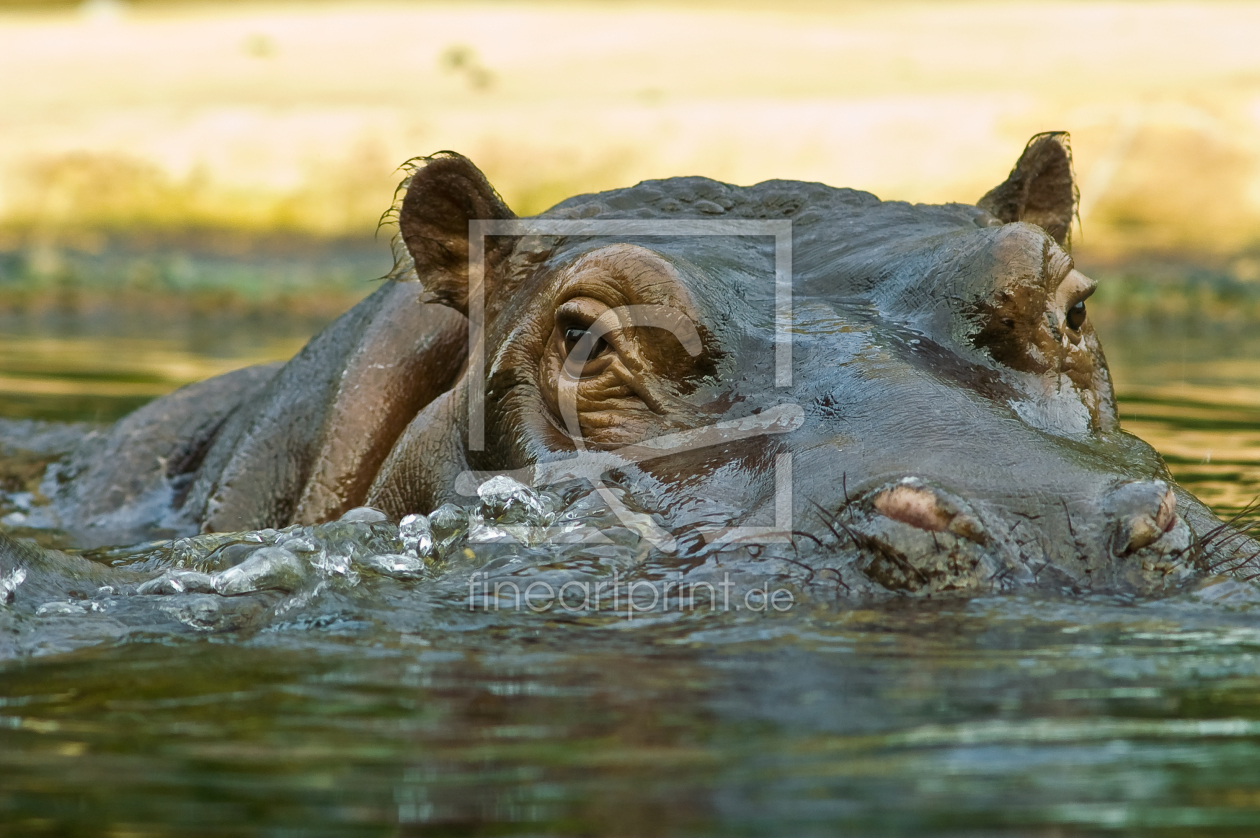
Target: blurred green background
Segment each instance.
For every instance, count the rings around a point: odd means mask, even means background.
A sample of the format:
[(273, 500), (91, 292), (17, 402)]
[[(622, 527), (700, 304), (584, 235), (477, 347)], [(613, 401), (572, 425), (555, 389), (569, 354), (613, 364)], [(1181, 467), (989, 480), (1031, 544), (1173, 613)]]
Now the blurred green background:
[(384, 266), (386, 249), (372, 240), (377, 219), (391, 201), (398, 163), (448, 147), (473, 157), (519, 213), (534, 213), (571, 194), (679, 174), (699, 174), (741, 184), (774, 177), (818, 180), (914, 201), (974, 200), (1003, 178), (1030, 134), (1055, 128), (1072, 131), (1082, 198), (1077, 258), (1093, 267), (1172, 259), (1215, 269), (1241, 283), (1260, 282), (1260, 7), (1246, 3), (1057, 2), (782, 2), (767, 10), (750, 3), (174, 3), (91, 0), (83, 4), (0, 2), (0, 231), (5, 295), (97, 274), (146, 293), (223, 285), (246, 298), (294, 293), (290, 278), (259, 290), (215, 263), (281, 254), (291, 261), (325, 265), (320, 284), (360, 271), (358, 255)]

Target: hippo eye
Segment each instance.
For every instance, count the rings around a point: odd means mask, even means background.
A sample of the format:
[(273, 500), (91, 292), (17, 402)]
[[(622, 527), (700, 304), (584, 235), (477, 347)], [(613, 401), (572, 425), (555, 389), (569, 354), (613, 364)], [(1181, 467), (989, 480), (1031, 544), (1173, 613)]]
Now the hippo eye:
[(1068, 327), (1074, 331), (1078, 331), (1083, 325), (1086, 319), (1086, 309), (1084, 299), (1069, 308), (1066, 314), (1066, 322)]
[[(578, 328), (568, 328), (565, 333), (565, 348), (566, 354), (570, 354), (574, 351), (581, 340), (589, 334), (588, 329)], [(604, 354), (609, 349), (609, 345), (605, 340), (601, 338), (596, 343), (585, 360), (590, 361)]]

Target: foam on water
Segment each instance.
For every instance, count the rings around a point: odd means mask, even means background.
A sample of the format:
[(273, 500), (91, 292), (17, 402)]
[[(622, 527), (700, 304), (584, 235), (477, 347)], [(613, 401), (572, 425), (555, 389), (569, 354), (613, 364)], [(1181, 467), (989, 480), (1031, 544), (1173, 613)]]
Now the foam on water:
[[(562, 619), (593, 617), (641, 619), (652, 613), (716, 608), (717, 587), (705, 580), (685, 590), (681, 578), (710, 580), (719, 561), (700, 552), (681, 567), (642, 536), (661, 521), (635, 508), (626, 492), (611, 488), (619, 507), (612, 509), (600, 494), (575, 484), (541, 493), (501, 475), (485, 482), (470, 505), (445, 504), (429, 516), (409, 515), (396, 526), (374, 508), (353, 509), (332, 523), (235, 533), (206, 534), (134, 547), (103, 549), (89, 554), (98, 567), (108, 566), (108, 583), (85, 590), (72, 565), (64, 568), (64, 584), (58, 587), (54, 567), (45, 580), (59, 596), (42, 601), (16, 596), (26, 576), (20, 568), (0, 581), (10, 605), (5, 616), (23, 623), (10, 652), (54, 651), (134, 633), (232, 632), (318, 627), (339, 619), (386, 625), (405, 624), (409, 630), (457, 619), (517, 624), (539, 615)], [(730, 583), (733, 567), (726, 570), (725, 607), (761, 584), (753, 599), (764, 611), (766, 568), (754, 579)], [(23, 621), (23, 617), (95, 619), (113, 630), (67, 632), (63, 624), (50, 633), (57, 642), (45, 647), (47, 620)]]

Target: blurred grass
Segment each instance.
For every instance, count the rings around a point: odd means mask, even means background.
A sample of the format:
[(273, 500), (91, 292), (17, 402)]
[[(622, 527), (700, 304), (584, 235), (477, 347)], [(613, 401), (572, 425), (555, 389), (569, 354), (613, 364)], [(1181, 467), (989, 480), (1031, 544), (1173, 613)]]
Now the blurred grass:
[(209, 313), (237, 316), (282, 311), (288, 316), (328, 321), (371, 292), (393, 263), (385, 242), (328, 241), (304, 237), (269, 237), (254, 240), (219, 235), (212, 238), (200, 233), (195, 241), (156, 241), (137, 236), (90, 250), (45, 243), (0, 253), (0, 314), (29, 317), (44, 313), (71, 311), (98, 317), (116, 316), (125, 311), (145, 311), (149, 317), (166, 318)]
[(1039, 2), (841, 3), (789, 0), (766, 9), (749, 3), (306, 3), (8, 3), (0, 10), (0, 250), (101, 249), (120, 237), (199, 242), (275, 235), (365, 241), (391, 198), (398, 164), (409, 157), (452, 147), (474, 157), (519, 213), (533, 213), (568, 195), (677, 174), (702, 174), (739, 183), (784, 176), (866, 188), (888, 199), (973, 201), (1003, 178), (1028, 136), (1047, 128), (1072, 130), (1083, 198), (1082, 256), (1112, 262), (1154, 252), (1218, 258), (1256, 245), (1260, 228), (1260, 7), (1249, 3)]

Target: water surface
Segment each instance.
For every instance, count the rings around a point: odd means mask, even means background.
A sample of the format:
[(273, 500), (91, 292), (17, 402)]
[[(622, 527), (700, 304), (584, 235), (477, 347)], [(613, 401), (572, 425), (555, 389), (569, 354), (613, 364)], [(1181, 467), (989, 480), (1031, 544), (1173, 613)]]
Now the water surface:
[[(855, 609), (806, 588), (786, 613), (702, 608), (642, 615), (473, 610), (454, 579), (380, 581), (363, 608), (366, 585), (346, 586), (260, 626), (246, 616), (215, 631), (129, 628), (125, 615), (93, 608), (111, 594), (83, 590), (74, 613), (10, 614), (0, 631), (0, 830), (30, 834), (651, 835), (1012, 834), (1253, 835), (1260, 827), (1260, 591), (1229, 581), (1171, 599), (999, 597), (929, 603), (894, 600)], [(1260, 341), (1242, 326), (1186, 321), (1103, 322), (1103, 336), (1120, 393), (1123, 424), (1163, 451), (1176, 477), (1224, 514), (1243, 508), (1260, 490)], [(263, 323), (97, 333), (81, 324), (0, 333), (0, 411), (10, 417), (107, 421), (174, 385), (237, 365), (289, 355), (314, 325), (276, 319)]]

